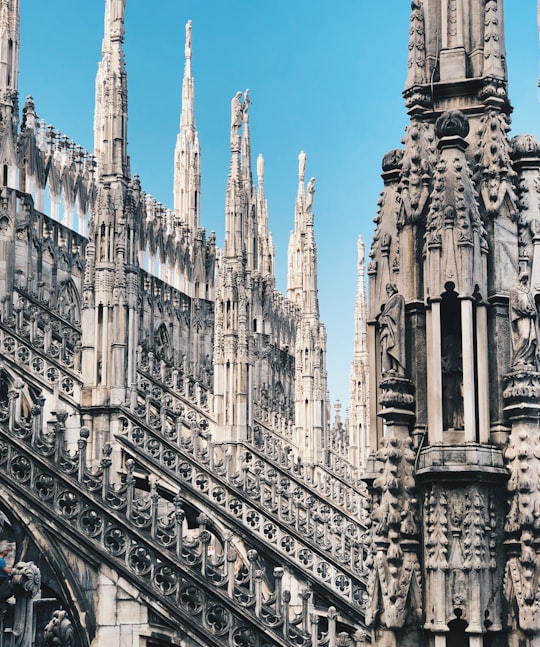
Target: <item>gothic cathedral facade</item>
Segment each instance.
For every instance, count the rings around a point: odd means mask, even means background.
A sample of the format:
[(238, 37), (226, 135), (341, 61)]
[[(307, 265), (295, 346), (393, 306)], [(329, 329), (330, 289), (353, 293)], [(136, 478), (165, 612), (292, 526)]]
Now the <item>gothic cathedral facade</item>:
[(170, 210), (149, 196), (131, 171), (127, 148), (128, 98), (124, 56), (125, 0), (105, 0), (105, 29), (96, 85), (93, 153), (88, 152), (39, 119), (31, 96), (19, 112), (18, 87), (20, 0), (0, 0), (0, 487), (2, 491), (0, 549), (0, 645), (82, 647), (457, 647), (536, 647), (540, 646), (540, 383), (538, 307), (540, 299), (540, 144), (528, 134), (509, 138), (510, 115), (504, 41), (503, 0), (412, 0), (405, 102), (410, 119), (402, 146), (384, 156), (380, 206), (367, 262), (360, 242), (350, 409), (331, 425), (326, 375), (326, 330), (319, 313), (315, 229), (315, 179), (306, 176), (307, 156), (300, 151), (286, 295), (277, 291), (261, 156), (251, 164), (250, 94), (238, 91), (231, 100), (230, 162), (225, 199), (225, 238), (220, 249), (200, 219), (201, 153), (196, 125), (191, 21), (186, 24), (182, 107), (174, 161), (174, 205)]

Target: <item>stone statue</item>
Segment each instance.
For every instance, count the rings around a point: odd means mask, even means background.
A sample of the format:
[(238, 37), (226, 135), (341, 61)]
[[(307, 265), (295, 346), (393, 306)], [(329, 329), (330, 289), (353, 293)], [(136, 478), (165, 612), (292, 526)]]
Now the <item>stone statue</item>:
[(262, 155), (263, 154), (259, 154), (257, 158), (257, 173), (259, 185), (263, 184), (264, 174), (264, 159)]
[(192, 21), (189, 19), (185, 26), (186, 37), (185, 38), (185, 57), (190, 58), (192, 54)]
[(306, 159), (307, 159), (306, 155), (304, 151), (301, 151), (298, 157), (299, 161), (299, 178), (302, 182), (305, 176)]
[(252, 103), (249, 97), (249, 89), (246, 89), (243, 96), (242, 117), (246, 119), (248, 112), (250, 104)]
[(510, 317), (512, 364), (512, 368), (534, 367), (537, 351), (537, 311), (529, 285), (529, 276), (527, 272), (521, 272), (517, 283), (510, 291), (509, 307)]
[(243, 107), (241, 99), (242, 95), (242, 92), (238, 91), (233, 98), (231, 102), (231, 144), (237, 142), (239, 137), (239, 130), (242, 124), (243, 116)]
[(35, 627), (33, 603), (33, 598), (37, 595), (40, 590), (41, 584), (41, 574), (39, 568), (32, 562), (18, 562), (13, 568), (11, 572), (11, 584), (12, 592), (16, 600), (14, 615), (13, 627), (10, 631), (9, 644), (15, 647), (32, 647), (35, 643)]
[(65, 610), (55, 610), (51, 620), (46, 626), (44, 630), (45, 646), (48, 647), (74, 647), (75, 641), (73, 626)]
[(306, 202), (306, 211), (311, 211), (313, 203), (315, 188), (315, 182), (316, 182), (315, 178), (311, 178), (308, 183), (307, 187)]
[(397, 286), (393, 283), (387, 283), (386, 288), (386, 292), (388, 299), (381, 312), (378, 319), (380, 334), (380, 340), (382, 359), (382, 367), (383, 373), (401, 375), (405, 375), (405, 350), (404, 343), (405, 321), (405, 310), (404, 299), (402, 295), (398, 293)]

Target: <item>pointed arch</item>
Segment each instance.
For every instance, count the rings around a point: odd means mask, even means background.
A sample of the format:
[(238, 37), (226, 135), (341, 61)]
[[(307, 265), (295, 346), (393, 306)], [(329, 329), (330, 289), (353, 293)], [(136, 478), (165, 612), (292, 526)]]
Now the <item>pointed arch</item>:
[(70, 278), (61, 283), (58, 290), (57, 303), (58, 313), (59, 315), (73, 324), (78, 324), (81, 320), (81, 300), (77, 289), (72, 279)]
[(165, 323), (162, 323), (155, 332), (154, 341), (156, 358), (165, 360), (166, 361), (170, 361), (172, 357), (172, 347), (169, 332)]

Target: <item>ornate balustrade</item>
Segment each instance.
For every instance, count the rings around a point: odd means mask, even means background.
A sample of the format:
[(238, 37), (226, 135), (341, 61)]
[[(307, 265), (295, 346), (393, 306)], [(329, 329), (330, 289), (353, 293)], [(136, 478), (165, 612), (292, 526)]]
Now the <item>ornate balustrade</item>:
[(72, 352), (55, 341), (47, 341), (47, 335), (41, 337), (37, 334), (33, 341), (30, 337), (24, 337), (0, 323), (0, 350), (3, 362), (12, 364), (32, 375), (32, 382), (38, 382), (47, 391), (58, 389), (58, 395), (64, 398), (74, 407), (79, 400), (82, 383), (80, 375), (73, 367), (74, 356)]
[[(358, 469), (354, 467), (344, 458), (329, 451), (327, 465), (304, 464), (298, 460), (296, 451), (289, 441), (258, 420), (250, 439), (255, 453), (273, 463), (277, 468), (290, 474), (293, 478), (305, 482), (310, 490), (318, 491), (323, 496), (331, 498), (334, 504), (346, 513), (360, 518), (365, 499), (365, 487), (359, 476)], [(148, 361), (143, 363), (143, 370), (139, 371), (137, 388), (132, 390), (130, 406), (139, 418), (143, 416), (152, 429), (162, 428), (166, 433), (184, 418), (186, 427), (191, 428), (193, 419), (199, 416), (204, 416), (206, 428), (211, 426), (209, 407), (211, 395), (208, 391), (204, 397), (198, 396), (195, 400), (188, 394), (207, 392), (203, 386), (174, 369), (165, 369), (162, 362), (155, 360), (152, 353), (147, 353), (150, 357)], [(198, 442), (205, 444), (205, 439), (201, 436)], [(177, 387), (180, 383), (182, 391)]]
[[(57, 528), (60, 523), (65, 536), (79, 549), (87, 547), (129, 579), (136, 579), (137, 586), (150, 593), (164, 607), (210, 645), (244, 645), (248, 647), (269, 647), (273, 645), (305, 645), (334, 647), (339, 644), (360, 645), (361, 634), (350, 629), (343, 633), (339, 615), (332, 608), (321, 616), (309, 616), (309, 590), (302, 591), (297, 614), (291, 604), (291, 594), (282, 588), (282, 571), (276, 569), (273, 574), (274, 586), (265, 577), (257, 551), (249, 550), (244, 561), (233, 548), (233, 537), (225, 533), (222, 538), (213, 532), (205, 516), (197, 518), (198, 528), (188, 529), (180, 493), (171, 498), (161, 491), (156, 480), (151, 481), (149, 494), (136, 490), (132, 461), (126, 462), (127, 476), (122, 486), (111, 485), (111, 447), (107, 444), (100, 466), (92, 471), (87, 465), (86, 454), (88, 431), (82, 428), (78, 451), (70, 452), (65, 450), (65, 419), (61, 414), (53, 430), (45, 433), (31, 421), (26, 425), (13, 424), (11, 430), (0, 420), (0, 480), (15, 498), (23, 496), (31, 509), (37, 510), (43, 522)], [(207, 548), (214, 545), (213, 557)]]
[(334, 487), (326, 494), (331, 499), (333, 494), (342, 507), (334, 506), (295, 476), (293, 470), (287, 471), (267, 461), (265, 456), (249, 446), (241, 444), (214, 444), (208, 431), (210, 425), (205, 417), (184, 408), (176, 412), (176, 424), (167, 419), (172, 413), (148, 416), (148, 408), (139, 406), (134, 414), (126, 411), (123, 430), (119, 438), (128, 452), (144, 463), (150, 474), (161, 466), (164, 475), (209, 507), (219, 506), (219, 518), (226, 518), (239, 529), (248, 528), (251, 535), (273, 551), (278, 559), (292, 563), (309, 579), (328, 589), (328, 593), (346, 600), (358, 612), (363, 600), (364, 583), (364, 543), (365, 527), (357, 521), (362, 509), (362, 496), (343, 488), (337, 480), (325, 480)]
[(362, 510), (366, 494), (364, 485), (360, 478), (358, 469), (345, 459), (330, 451), (326, 452), (326, 464), (311, 464), (303, 463), (299, 460), (294, 446), (271, 429), (258, 422), (254, 430), (251, 440), (257, 450), (263, 453), (265, 457), (275, 462), (283, 469), (294, 474), (296, 478), (303, 480), (309, 485), (310, 489), (320, 492), (323, 496), (332, 498), (333, 502), (350, 514), (357, 515)]
[(151, 357), (151, 364), (139, 369), (137, 376), (137, 388), (143, 395), (144, 399), (152, 398), (155, 403), (163, 401), (171, 403), (177, 407), (187, 404), (195, 409), (208, 414), (211, 408), (211, 401), (212, 395), (206, 386), (188, 375), (168, 366), (162, 361), (156, 361)]

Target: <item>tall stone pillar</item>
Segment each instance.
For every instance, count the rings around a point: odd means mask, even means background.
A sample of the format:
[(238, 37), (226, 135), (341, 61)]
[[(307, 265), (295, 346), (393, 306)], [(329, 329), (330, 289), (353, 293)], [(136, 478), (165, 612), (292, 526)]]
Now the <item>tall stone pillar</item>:
[(380, 403), (382, 407), (378, 414), (382, 418), (385, 431), (380, 448), (376, 455), (378, 474), (371, 482), (372, 500), (372, 531), (369, 561), (370, 571), (367, 593), (366, 623), (372, 628), (372, 644), (381, 647), (413, 646), (421, 644), (422, 595), (421, 570), (419, 557), (418, 510), (414, 470), (415, 454), (409, 429), (414, 418), (414, 405), (413, 384), (407, 379), (397, 375), (384, 376), (380, 383), (381, 394)]
[(510, 507), (505, 526), (505, 543), (507, 554), (507, 561), (505, 577), (505, 596), (508, 607), (507, 622), (520, 647), (537, 647), (540, 643), (540, 489), (540, 451), (540, 372), (524, 367), (512, 371), (506, 375), (504, 393), (505, 409), (511, 424), (511, 432), (505, 456), (510, 473), (508, 484)]

